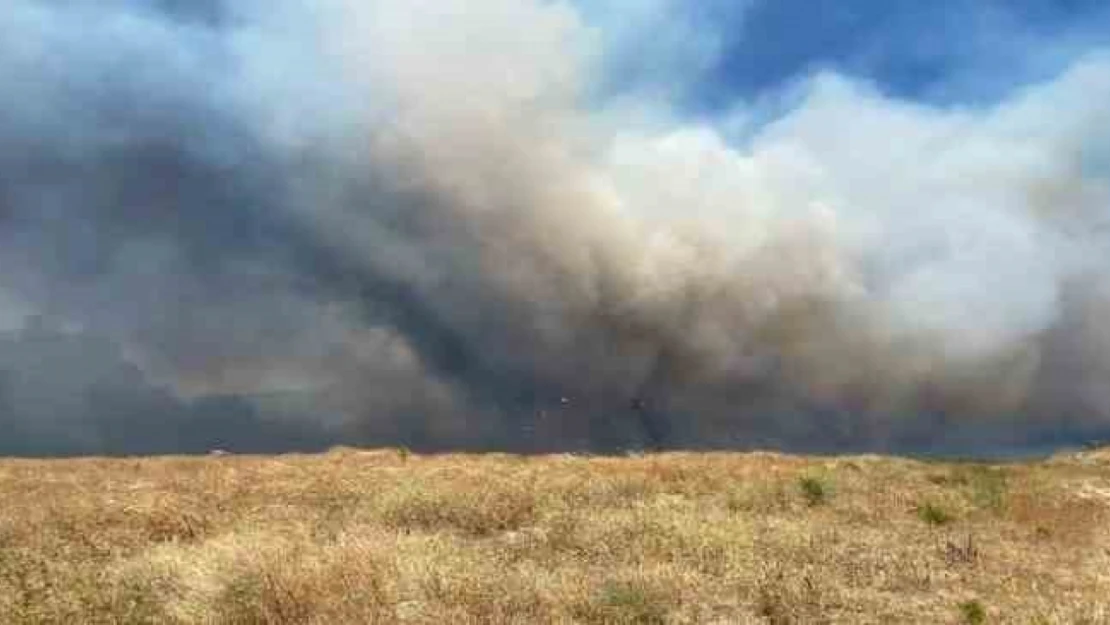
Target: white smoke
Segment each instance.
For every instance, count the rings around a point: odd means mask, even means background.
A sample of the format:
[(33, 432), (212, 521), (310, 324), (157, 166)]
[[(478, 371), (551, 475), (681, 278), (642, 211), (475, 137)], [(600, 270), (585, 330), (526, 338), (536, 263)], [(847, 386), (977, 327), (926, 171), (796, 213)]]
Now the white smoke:
[[(660, 97), (679, 94), (676, 65), (662, 63), (656, 76), (640, 74), (628, 93), (598, 100), (628, 42), (608, 12), (583, 12), (568, 2), (534, 0), (278, 3), (242, 4), (221, 28), (177, 23), (121, 3), (110, 9), (21, 1), (0, 25), (0, 83), (28, 76), (33, 63), (54, 58), (58, 69), (40, 78), (19, 109), (0, 119), (0, 138), (20, 127), (25, 140), (76, 145), (95, 168), (109, 145), (138, 142), (138, 130), (104, 138), (97, 118), (69, 120), (58, 91), (73, 72), (91, 84), (99, 72), (116, 72), (107, 96), (131, 102), (119, 114), (137, 116), (225, 178), (247, 186), (222, 208), (281, 233), (211, 275), (182, 260), (189, 245), (236, 251), (235, 242), (200, 233), (195, 241), (167, 243), (165, 234), (115, 246), (110, 271), (79, 289), (29, 267), (19, 290), (23, 298), (63, 310), (129, 345), (182, 392), (314, 388), (329, 411), (343, 412), (369, 438), (413, 432), (437, 442), (515, 444), (520, 419), (566, 396), (547, 435), (619, 445), (642, 435), (672, 445), (716, 444), (746, 437), (808, 443), (824, 428), (848, 428), (843, 444), (885, 443), (898, 436), (944, 437), (923, 415), (940, 412), (956, 423), (1012, 423), (1013, 414), (1046, 429), (1066, 418), (1101, 427), (1110, 422), (1108, 390), (1099, 376), (1065, 371), (1110, 371), (1105, 324), (1110, 186), (1110, 56), (1090, 53), (1061, 75), (988, 106), (931, 105), (897, 100), (852, 77), (822, 73), (791, 87), (794, 105), (769, 121), (762, 102), (739, 102), (725, 115), (692, 121)], [(714, 53), (714, 44), (695, 45), (687, 22), (668, 29), (669, 2), (656, 2), (631, 21), (658, 27), (662, 49), (697, 73)], [(69, 41), (79, 23), (95, 18), (112, 33)], [(187, 319), (166, 325), (166, 302), (185, 295)], [(221, 135), (195, 114), (216, 111), (238, 135)], [(627, 415), (627, 401), (648, 401), (656, 425)], [(35, 223), (29, 241), (54, 240), (52, 227)], [(205, 214), (185, 189), (180, 209)], [(110, 222), (94, 213), (89, 227), (107, 233)], [(77, 100), (94, 98), (102, 87), (78, 87)], [(29, 185), (8, 183), (12, 206)]]

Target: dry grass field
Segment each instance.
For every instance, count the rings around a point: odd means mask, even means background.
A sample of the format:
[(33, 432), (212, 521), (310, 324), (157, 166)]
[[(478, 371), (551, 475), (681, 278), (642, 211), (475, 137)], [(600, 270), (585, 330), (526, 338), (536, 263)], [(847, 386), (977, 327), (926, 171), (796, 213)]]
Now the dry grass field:
[(621, 457), (418, 456), (399, 450), (369, 452), (341, 449), (313, 456), (0, 461), (0, 623), (1110, 623), (1110, 452), (1067, 453), (1036, 463), (997, 465), (928, 462), (878, 457), (806, 458), (769, 454), (669, 454)]

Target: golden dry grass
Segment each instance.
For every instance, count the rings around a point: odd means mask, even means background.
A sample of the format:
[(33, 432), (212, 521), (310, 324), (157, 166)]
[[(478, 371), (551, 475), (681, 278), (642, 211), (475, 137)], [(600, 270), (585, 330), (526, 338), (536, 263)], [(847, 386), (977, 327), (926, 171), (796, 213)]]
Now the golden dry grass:
[(1092, 452), (1019, 465), (946, 464), (877, 457), (803, 458), (769, 454), (667, 454), (617, 458), (411, 455), (403, 452), (339, 450), (316, 456), (0, 461), (0, 623), (618, 623), (1110, 623), (1110, 452)]

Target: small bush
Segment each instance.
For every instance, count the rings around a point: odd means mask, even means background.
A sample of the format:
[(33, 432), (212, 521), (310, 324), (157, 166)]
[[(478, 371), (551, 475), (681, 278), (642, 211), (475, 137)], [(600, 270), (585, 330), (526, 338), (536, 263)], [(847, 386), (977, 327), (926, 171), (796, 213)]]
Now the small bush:
[(918, 516), (928, 524), (938, 526), (945, 525), (953, 521), (954, 517), (948, 512), (940, 506), (930, 502), (928, 502), (918, 507)]
[(987, 468), (980, 468), (973, 471), (970, 477), (971, 498), (974, 503), (981, 508), (1000, 513), (1005, 507), (1006, 501), (1006, 493), (1008, 486), (1006, 474), (1002, 470)]
[(822, 479), (812, 476), (807, 476), (799, 479), (799, 487), (807, 503), (811, 507), (826, 504), (831, 494), (831, 489)]
[(609, 582), (601, 588), (598, 599), (598, 611), (591, 615), (591, 619), (606, 622), (633, 623), (644, 625), (652, 625), (665, 623), (668, 612), (668, 599), (659, 592), (640, 581), (624, 581), (622, 582)]
[(964, 622), (970, 625), (980, 625), (986, 622), (986, 611), (983, 605), (977, 600), (971, 600), (959, 604), (959, 608)]
[(1002, 468), (978, 465), (956, 467), (945, 474), (933, 475), (928, 477), (929, 481), (940, 486), (952, 486), (961, 488), (967, 497), (976, 507), (998, 513), (1005, 509), (1008, 486), (1007, 472)]

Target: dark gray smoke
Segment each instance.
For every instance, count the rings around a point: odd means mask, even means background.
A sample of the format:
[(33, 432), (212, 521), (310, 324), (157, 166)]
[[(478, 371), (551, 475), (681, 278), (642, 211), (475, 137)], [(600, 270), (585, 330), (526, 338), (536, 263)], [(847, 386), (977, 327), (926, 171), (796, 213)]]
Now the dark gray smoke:
[(1093, 54), (1059, 77), (987, 110), (941, 110), (889, 100), (839, 76), (816, 76), (795, 108), (770, 124), (745, 124), (745, 111), (719, 123), (688, 124), (633, 93), (601, 105), (587, 97), (603, 77), (605, 37), (565, 3), (510, 0), (415, 2), (295, 2), (16, 0), (0, 17), (0, 319), (11, 329), (0, 341), (0, 453), (63, 454), (309, 449), (335, 443), (523, 450), (779, 446), (795, 449), (1011, 449), (1070, 441), (1110, 432), (1110, 248), (1103, 228), (1110, 206), (1110, 60)]

